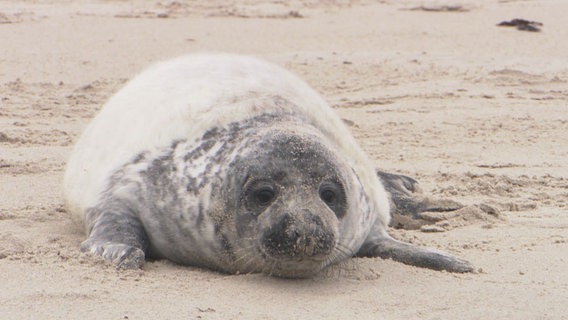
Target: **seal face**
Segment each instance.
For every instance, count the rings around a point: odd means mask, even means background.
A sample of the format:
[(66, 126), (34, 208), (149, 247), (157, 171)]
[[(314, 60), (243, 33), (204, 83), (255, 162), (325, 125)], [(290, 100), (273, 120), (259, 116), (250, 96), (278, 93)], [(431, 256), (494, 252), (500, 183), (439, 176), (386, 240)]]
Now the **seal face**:
[[(234, 174), (226, 182), (213, 187), (214, 194), (225, 194), (224, 209), (219, 213), (226, 216), (226, 212), (234, 212), (226, 223), (221, 224), (220, 232), (227, 242), (243, 250), (237, 255), (243, 255), (242, 262), (238, 262), (233, 266), (238, 269), (229, 271), (262, 272), (283, 276), (298, 276), (309, 275), (331, 263), (333, 259), (346, 258), (335, 248), (352, 244), (343, 244), (340, 232), (346, 232), (342, 226), (348, 207), (345, 187), (353, 184), (353, 177), (338, 169), (339, 159), (335, 159), (328, 149), (314, 138), (305, 134), (298, 135), (288, 130), (275, 130), (271, 128), (265, 132), (261, 131), (262, 137), (257, 140), (253, 138), (239, 151), (239, 157), (229, 164)], [(235, 250), (230, 246), (224, 250), (237, 261)]]
[[(440, 252), (396, 241), (386, 233), (390, 207), (404, 208), (411, 197), (415, 181), (407, 177), (379, 172), (379, 176), (340, 120), (320, 97), (302, 81), (280, 68), (253, 58), (229, 55), (193, 55), (160, 64), (139, 75), (111, 99), (82, 135), (70, 159), (65, 178), (68, 209), (85, 225), (88, 237), (81, 248), (125, 268), (140, 268), (146, 257), (166, 258), (179, 263), (233, 273), (261, 272), (281, 277), (310, 277), (328, 266), (356, 255), (380, 256), (415, 265), (460, 272), (472, 271), (470, 263)], [(392, 196), (386, 194), (381, 179)]]

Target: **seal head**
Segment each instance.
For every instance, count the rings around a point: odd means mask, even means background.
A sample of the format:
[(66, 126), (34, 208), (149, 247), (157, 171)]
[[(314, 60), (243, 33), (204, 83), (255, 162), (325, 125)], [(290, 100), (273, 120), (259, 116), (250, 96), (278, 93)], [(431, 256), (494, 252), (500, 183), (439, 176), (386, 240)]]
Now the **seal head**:
[(353, 255), (359, 244), (343, 241), (356, 235), (350, 234), (351, 226), (361, 216), (352, 214), (358, 210), (356, 198), (352, 195), (356, 176), (348, 170), (342, 170), (345, 166), (337, 156), (316, 137), (287, 130), (270, 129), (254, 138), (248, 138), (239, 155), (229, 166), (231, 170), (226, 183), (216, 190), (225, 199), (224, 208), (220, 212), (220, 232), (230, 245), (226, 250), (233, 259), (232, 263), (239, 272), (260, 272), (287, 277), (305, 277), (313, 275), (328, 265)]

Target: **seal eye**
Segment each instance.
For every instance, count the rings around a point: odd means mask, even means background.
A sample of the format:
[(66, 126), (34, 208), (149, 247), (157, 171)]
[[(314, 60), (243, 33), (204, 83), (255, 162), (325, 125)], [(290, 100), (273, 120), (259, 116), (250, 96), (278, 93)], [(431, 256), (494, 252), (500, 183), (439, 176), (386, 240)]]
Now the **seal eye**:
[(338, 218), (344, 217), (347, 206), (345, 192), (342, 185), (336, 182), (324, 182), (319, 189), (319, 197), (329, 208), (333, 210)]
[(258, 189), (254, 191), (254, 198), (259, 205), (261, 206), (265, 206), (271, 203), (272, 201), (275, 197), (275, 191), (270, 187), (266, 186)]
[(335, 204), (337, 200), (337, 196), (335, 192), (335, 191), (330, 188), (321, 188), (324, 190), (320, 190), (320, 197), (326, 204), (331, 205)]
[(252, 181), (248, 187), (247, 187), (244, 195), (245, 205), (250, 211), (253, 215), (258, 215), (276, 199), (278, 194), (277, 190), (274, 184), (269, 181), (264, 181)]

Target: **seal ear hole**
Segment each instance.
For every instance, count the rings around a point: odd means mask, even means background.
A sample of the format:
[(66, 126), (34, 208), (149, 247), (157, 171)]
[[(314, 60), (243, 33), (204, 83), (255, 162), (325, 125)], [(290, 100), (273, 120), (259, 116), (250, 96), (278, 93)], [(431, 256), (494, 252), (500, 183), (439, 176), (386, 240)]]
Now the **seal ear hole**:
[(319, 190), (319, 197), (329, 208), (333, 210), (338, 218), (342, 218), (345, 214), (346, 204), (346, 199), (345, 192), (343, 187), (340, 183), (334, 182), (325, 182), (320, 185)]

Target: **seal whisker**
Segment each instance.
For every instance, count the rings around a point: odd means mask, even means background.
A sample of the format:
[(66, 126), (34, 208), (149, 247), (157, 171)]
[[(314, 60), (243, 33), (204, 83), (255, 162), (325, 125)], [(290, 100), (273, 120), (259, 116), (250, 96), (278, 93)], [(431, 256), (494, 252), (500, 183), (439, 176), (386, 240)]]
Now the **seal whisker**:
[(338, 243), (331, 254), (328, 256), (325, 262), (325, 266), (327, 266), (338, 263), (339, 262), (354, 256), (353, 250), (345, 246), (340, 243)]
[(246, 268), (254, 261), (254, 252), (250, 251), (243, 253), (244, 250), (239, 250), (241, 251), (235, 254), (239, 257), (237, 259), (233, 260), (233, 262), (236, 266), (237, 265), (242, 262), (243, 262), (243, 267)]

